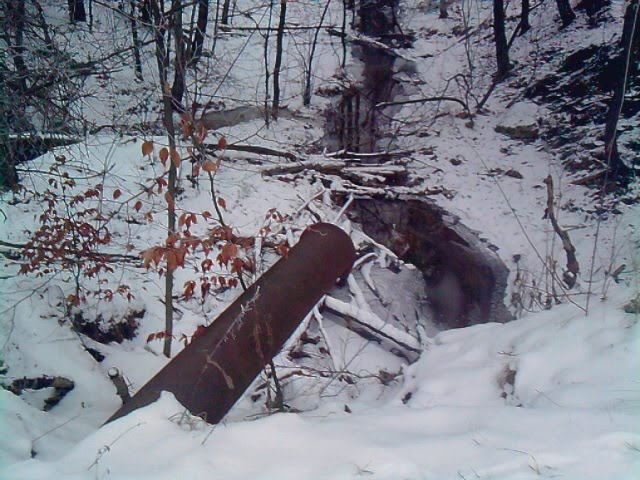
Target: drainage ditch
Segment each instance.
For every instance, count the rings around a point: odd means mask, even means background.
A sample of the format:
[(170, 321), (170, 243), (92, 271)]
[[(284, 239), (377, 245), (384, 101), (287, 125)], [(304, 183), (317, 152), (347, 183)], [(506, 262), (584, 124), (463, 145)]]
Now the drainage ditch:
[[(428, 199), (417, 195), (395, 195), (391, 198), (380, 196), (358, 196), (350, 209), (352, 219), (360, 224), (366, 234), (395, 253), (404, 262), (412, 264), (420, 270), (425, 283), (425, 291), (434, 322), (438, 329), (459, 328), (479, 323), (508, 321), (513, 318), (504, 304), (508, 270), (496, 253), (496, 248), (481, 239), (477, 233), (462, 225), (459, 219)], [(362, 34), (351, 41), (352, 55), (357, 60), (351, 73), (356, 72), (358, 80), (349, 84), (331, 110), (326, 127), (325, 145), (329, 149), (368, 153), (388, 149), (393, 139), (384, 138), (388, 117), (381, 116), (375, 107), (376, 103), (392, 101), (407, 93), (401, 73), (409, 73), (415, 66), (393, 51), (393, 47), (410, 47), (410, 36), (403, 33), (398, 21), (398, 0), (360, 0), (352, 26)]]
[(405, 195), (395, 199), (381, 198), (359, 198), (354, 200), (351, 212), (352, 219), (360, 224), (367, 235), (390, 249), (403, 261), (414, 265), (422, 272), (428, 301), (433, 312), (436, 325), (441, 329), (458, 328), (480, 323), (493, 322), (505, 322), (513, 318), (503, 302), (507, 285), (508, 269), (495, 252), (495, 247), (480, 238), (477, 233), (462, 225), (459, 219), (427, 199)]

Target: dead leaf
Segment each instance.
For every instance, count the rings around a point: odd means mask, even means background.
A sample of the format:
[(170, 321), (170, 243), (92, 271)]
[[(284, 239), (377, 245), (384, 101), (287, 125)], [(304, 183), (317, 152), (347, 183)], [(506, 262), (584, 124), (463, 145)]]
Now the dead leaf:
[(179, 168), (181, 163), (181, 159), (180, 155), (174, 147), (171, 147), (170, 152), (171, 159), (173, 164), (176, 168)]
[(159, 155), (159, 157), (163, 165), (165, 166), (169, 156), (169, 152), (167, 148), (165, 147), (164, 147), (160, 150)]
[(154, 148), (153, 142), (151, 141), (145, 141), (144, 143), (143, 141), (141, 148), (143, 156), (145, 156), (149, 155), (153, 152)]
[(211, 173), (215, 173), (216, 172), (218, 168), (218, 164), (209, 159), (208, 159), (204, 161), (201, 167), (204, 171)]

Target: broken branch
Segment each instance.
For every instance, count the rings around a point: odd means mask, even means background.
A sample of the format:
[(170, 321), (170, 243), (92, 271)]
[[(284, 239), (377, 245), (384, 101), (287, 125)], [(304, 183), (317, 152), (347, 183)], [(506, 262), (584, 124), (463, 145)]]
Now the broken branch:
[(544, 218), (549, 218), (554, 230), (561, 240), (567, 257), (567, 270), (563, 274), (563, 279), (568, 288), (574, 288), (579, 270), (579, 264), (575, 255), (576, 250), (567, 232), (559, 226), (554, 211), (554, 205), (553, 182), (551, 175), (548, 175), (544, 181), (547, 187), (547, 205)]

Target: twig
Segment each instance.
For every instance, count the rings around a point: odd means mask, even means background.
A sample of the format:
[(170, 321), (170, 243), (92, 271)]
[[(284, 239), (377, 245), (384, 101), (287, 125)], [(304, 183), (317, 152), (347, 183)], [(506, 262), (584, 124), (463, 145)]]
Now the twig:
[(401, 101), (382, 102), (375, 105), (375, 109), (380, 109), (385, 108), (391, 106), (395, 106), (412, 104), (432, 102), (437, 102), (448, 101), (457, 103), (461, 105), (471, 120), (473, 120), (473, 116), (467, 103), (464, 101), (458, 98), (450, 96), (438, 96), (434, 97), (425, 97), (417, 99)]
[(547, 207), (545, 211), (545, 218), (549, 218), (556, 233), (560, 238), (567, 257), (567, 270), (563, 274), (563, 279), (568, 288), (574, 288), (576, 281), (579, 271), (579, 264), (575, 254), (576, 250), (570, 239), (568, 233), (559, 226), (554, 211), (554, 207), (553, 180), (550, 174), (543, 180), (547, 187)]
[[(295, 161), (300, 160), (298, 156), (290, 152), (272, 149), (267, 147), (251, 145), (231, 144), (233, 145), (226, 145), (225, 149), (227, 150), (245, 152), (253, 153), (263, 155), (270, 155), (283, 157), (291, 161)], [(217, 145), (206, 145), (206, 149), (209, 151), (215, 151), (219, 149)]]

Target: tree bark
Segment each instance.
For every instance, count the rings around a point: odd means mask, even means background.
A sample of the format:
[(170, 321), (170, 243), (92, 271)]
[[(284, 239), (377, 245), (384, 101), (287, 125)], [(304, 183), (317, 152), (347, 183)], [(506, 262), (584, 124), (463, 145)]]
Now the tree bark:
[(531, 27), (529, 22), (530, 6), (530, 0), (522, 0), (521, 5), (521, 11), (519, 27), (520, 29), (520, 35), (524, 35)]
[(137, 26), (136, 9), (136, 0), (130, 0), (130, 17), (133, 46), (134, 57), (135, 75), (138, 82), (143, 80), (142, 72), (141, 53), (141, 43), (138, 34)]
[(563, 27), (566, 27), (572, 23), (576, 16), (571, 7), (569, 0), (556, 0), (557, 5), (558, 9), (561, 19)]
[(275, 64), (273, 74), (273, 90), (272, 113), (273, 117), (277, 118), (279, 106), (280, 106), (280, 84), (279, 79), (282, 61), (284, 30), (286, 23), (286, 10), (287, 0), (281, 0), (280, 5), (280, 12), (276, 40), (276, 51)]
[[(68, 0), (69, 14), (71, 22), (86, 22), (87, 18), (86, 17), (86, 12), (85, 7), (84, 0)], [(22, 0), (21, 1), (18, 3), (22, 3)]]
[[(173, 100), (168, 84), (168, 77), (167, 73), (169, 65), (168, 49), (165, 39), (165, 28), (163, 24), (164, 12), (160, 0), (151, 0), (150, 7), (153, 18), (155, 46), (155, 51), (158, 71), (159, 85), (162, 97), (163, 111), (163, 122), (167, 134), (170, 151), (176, 148), (176, 134), (173, 119)], [(170, 357), (173, 331), (173, 318), (174, 314), (173, 303), (173, 289), (174, 279), (172, 271), (166, 270), (165, 275), (165, 333), (163, 351), (165, 356)], [(172, 200), (168, 205), (168, 236), (175, 232), (175, 195), (177, 176), (177, 169), (172, 160), (169, 164), (168, 193)], [(178, 0), (173, 0), (174, 4)]]
[(624, 21), (621, 42), (621, 55), (616, 60), (617, 64), (615, 70), (617, 79), (609, 109), (606, 117), (604, 137), (607, 165), (614, 178), (628, 176), (632, 170), (622, 161), (617, 146), (617, 128), (624, 101), (628, 80), (637, 76), (638, 72), (638, 61), (640, 57), (640, 35), (639, 0), (631, 0), (625, 11)]
[(592, 23), (595, 21), (595, 18), (598, 13), (611, 3), (610, 0), (583, 0), (579, 6), (585, 10)]
[(222, 10), (221, 19), (220, 21), (222, 25), (228, 25), (229, 23), (229, 18), (230, 6), (231, 0), (224, 0)]
[(190, 48), (188, 62), (190, 66), (195, 66), (199, 60), (202, 54), (203, 44), (206, 32), (208, 22), (209, 0), (198, 0), (198, 12), (195, 31), (193, 37)]
[(507, 39), (505, 29), (505, 17), (504, 4), (503, 0), (493, 0), (494, 28), (494, 37), (496, 49), (497, 68), (496, 79), (501, 80), (505, 78), (511, 67), (509, 60)]
[(446, 0), (440, 0), (439, 3), (439, 18), (442, 19), (448, 18), (447, 5)]
[[(310, 105), (312, 93), (312, 65), (317, 45), (318, 37), (328, 10), (331, 0), (326, 0), (325, 6), (320, 20), (315, 31), (308, 63), (307, 64), (305, 86), (303, 97), (303, 105), (308, 106)], [(343, 16), (343, 27), (344, 25), (344, 18)], [(343, 37), (343, 45), (345, 41)]]
[[(25, 3), (21, 0), (7, 0), (5, 4), (7, 20), (11, 23), (5, 26), (14, 30), (13, 43), (10, 47), (11, 52), (16, 74), (14, 80), (20, 91), (23, 93), (27, 91), (29, 74), (24, 57), (26, 50), (24, 43), (25, 17)], [(8, 34), (5, 33), (8, 44), (11, 40)]]
[(140, 14), (140, 21), (148, 25), (152, 24), (152, 17), (150, 0), (140, 0), (139, 4)]
[(183, 6), (181, 0), (172, 0), (172, 5), (173, 17), (172, 21), (175, 45), (174, 81), (171, 90), (172, 99), (173, 103), (173, 107), (176, 111), (183, 112), (185, 107), (182, 104), (185, 89), (186, 61), (186, 56), (182, 18)]

